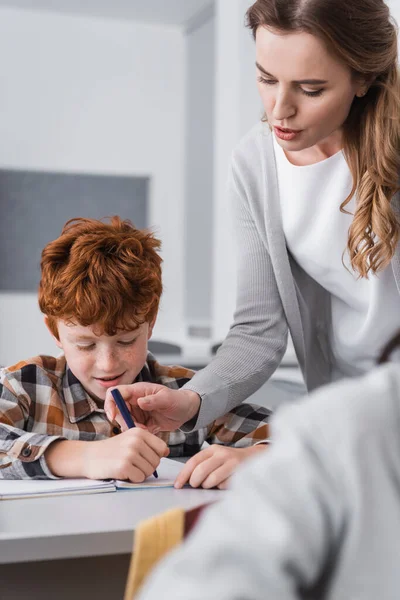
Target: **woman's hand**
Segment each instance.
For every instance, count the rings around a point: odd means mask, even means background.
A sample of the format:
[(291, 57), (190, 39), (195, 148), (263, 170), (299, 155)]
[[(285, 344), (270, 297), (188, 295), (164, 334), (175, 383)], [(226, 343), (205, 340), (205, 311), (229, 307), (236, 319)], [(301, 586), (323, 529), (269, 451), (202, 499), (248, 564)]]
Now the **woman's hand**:
[(256, 453), (265, 449), (265, 445), (259, 445), (246, 448), (233, 448), (216, 444), (204, 449), (189, 459), (175, 481), (175, 488), (182, 488), (187, 482), (193, 487), (214, 488), (227, 489), (230, 477), (242, 461), (248, 458)]
[[(117, 386), (129, 409), (136, 425), (143, 427), (154, 433), (161, 431), (173, 431), (194, 417), (198, 412), (200, 405), (200, 398), (198, 394), (190, 390), (174, 390), (159, 384), (142, 382), (129, 385)], [(124, 431), (126, 426), (116, 406), (109, 389), (107, 393), (104, 406), (107, 416), (110, 421), (116, 420)]]

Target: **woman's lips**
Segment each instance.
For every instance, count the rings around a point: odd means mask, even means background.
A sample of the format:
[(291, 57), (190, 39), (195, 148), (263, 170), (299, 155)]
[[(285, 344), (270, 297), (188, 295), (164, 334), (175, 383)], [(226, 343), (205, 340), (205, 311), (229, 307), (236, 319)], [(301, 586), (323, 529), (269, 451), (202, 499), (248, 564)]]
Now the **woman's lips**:
[(277, 137), (283, 140), (288, 141), (292, 140), (299, 135), (302, 131), (303, 130), (292, 130), (275, 126), (274, 127), (274, 131)]

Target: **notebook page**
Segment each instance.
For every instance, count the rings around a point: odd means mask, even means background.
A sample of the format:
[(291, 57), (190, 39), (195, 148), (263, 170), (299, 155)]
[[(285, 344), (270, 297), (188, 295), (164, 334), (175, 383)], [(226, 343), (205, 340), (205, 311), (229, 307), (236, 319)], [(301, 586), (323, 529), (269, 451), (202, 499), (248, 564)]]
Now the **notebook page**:
[(115, 487), (114, 482), (75, 478), (77, 479), (43, 480), (0, 480), (0, 500), (34, 497), (80, 493), (97, 493), (111, 491), (115, 491)]

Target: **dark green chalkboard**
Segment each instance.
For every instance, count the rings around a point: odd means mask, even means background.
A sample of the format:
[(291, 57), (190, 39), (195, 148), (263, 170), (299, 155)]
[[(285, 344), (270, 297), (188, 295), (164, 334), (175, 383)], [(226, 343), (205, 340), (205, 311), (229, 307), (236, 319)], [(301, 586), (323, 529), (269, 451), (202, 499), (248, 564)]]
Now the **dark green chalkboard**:
[(43, 172), (0, 169), (0, 291), (36, 291), (40, 276), (39, 268), (41, 251), (46, 244), (60, 234), (62, 226), (69, 218), (80, 217), (100, 218), (115, 215), (130, 219), (138, 228), (148, 227), (148, 199), (149, 179), (136, 177), (124, 176)]

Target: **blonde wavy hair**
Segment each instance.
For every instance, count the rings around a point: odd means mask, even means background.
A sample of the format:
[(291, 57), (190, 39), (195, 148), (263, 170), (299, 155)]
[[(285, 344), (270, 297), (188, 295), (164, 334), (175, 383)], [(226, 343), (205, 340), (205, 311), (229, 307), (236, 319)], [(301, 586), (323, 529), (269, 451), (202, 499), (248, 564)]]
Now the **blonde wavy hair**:
[(357, 206), (349, 231), (347, 248), (353, 270), (366, 279), (370, 273), (374, 274), (388, 266), (395, 252), (399, 239), (399, 201), (395, 206), (394, 197), (399, 190), (400, 156), (400, 78), (398, 62), (397, 26), (390, 14), (388, 7), (383, 0), (257, 0), (246, 12), (247, 26), (251, 29), (255, 40), (257, 28), (263, 26), (282, 31), (305, 32), (315, 35), (351, 69), (353, 76), (367, 85), (369, 90), (362, 98), (355, 97), (348, 116), (343, 126), (344, 153), (353, 178), (352, 190), (340, 207), (342, 212), (357, 192)]

